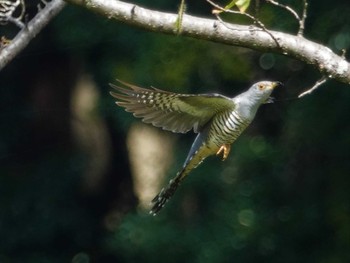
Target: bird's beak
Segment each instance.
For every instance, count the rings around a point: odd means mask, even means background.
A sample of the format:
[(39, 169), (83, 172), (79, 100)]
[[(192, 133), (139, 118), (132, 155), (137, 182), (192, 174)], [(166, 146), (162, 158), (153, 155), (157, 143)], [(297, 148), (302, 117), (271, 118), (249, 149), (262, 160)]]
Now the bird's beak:
[(271, 86), (272, 89), (275, 89), (277, 87), (283, 87), (284, 86), (282, 82), (276, 81), (277, 82), (273, 82)]
[[(271, 90), (273, 90), (277, 87), (282, 87), (283, 85), (283, 83), (276, 81), (278, 82), (272, 82), (267, 88)], [(274, 102), (274, 98), (273, 97), (269, 97), (264, 103), (265, 104), (273, 103)]]

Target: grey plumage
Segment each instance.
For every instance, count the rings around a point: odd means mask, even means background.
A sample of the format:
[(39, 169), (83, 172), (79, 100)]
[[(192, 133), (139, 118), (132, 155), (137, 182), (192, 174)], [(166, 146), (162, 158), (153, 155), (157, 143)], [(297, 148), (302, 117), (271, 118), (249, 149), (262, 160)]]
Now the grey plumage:
[(153, 200), (153, 206), (151, 213), (156, 214), (174, 193), (181, 182), (190, 171), (196, 167), (207, 157), (211, 155), (223, 153), (223, 158), (225, 160), (230, 150), (230, 146), (239, 136), (252, 121), (258, 109), (261, 104), (271, 102), (270, 95), (275, 87), (279, 86), (281, 83), (277, 82), (263, 81), (256, 83), (245, 92), (233, 98), (226, 97), (219, 94), (180, 94), (164, 91), (157, 89), (147, 89), (119, 81), (125, 88), (110, 84), (116, 90), (110, 94), (117, 99), (117, 105), (125, 108), (127, 112), (132, 112), (135, 117), (140, 117), (146, 123), (150, 123), (155, 126), (174, 132), (185, 133), (192, 129), (198, 134), (190, 150), (182, 169), (178, 173), (175, 178), (170, 181), (168, 186), (162, 190)]

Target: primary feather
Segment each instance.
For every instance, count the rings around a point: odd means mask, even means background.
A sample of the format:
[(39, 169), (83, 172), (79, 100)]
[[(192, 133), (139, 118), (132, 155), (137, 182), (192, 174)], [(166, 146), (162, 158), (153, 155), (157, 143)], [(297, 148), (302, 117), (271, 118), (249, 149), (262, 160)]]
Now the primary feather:
[(229, 98), (219, 94), (180, 94), (164, 91), (157, 89), (149, 89), (141, 88), (124, 82), (118, 81), (128, 88), (124, 88), (111, 84), (111, 86), (120, 93), (111, 92), (112, 96), (118, 99), (117, 105), (124, 107), (128, 112), (132, 112), (135, 117), (141, 117), (145, 123), (150, 123), (157, 127), (174, 132), (185, 133), (192, 129), (197, 133), (216, 113), (226, 109), (235, 107), (233, 101)]

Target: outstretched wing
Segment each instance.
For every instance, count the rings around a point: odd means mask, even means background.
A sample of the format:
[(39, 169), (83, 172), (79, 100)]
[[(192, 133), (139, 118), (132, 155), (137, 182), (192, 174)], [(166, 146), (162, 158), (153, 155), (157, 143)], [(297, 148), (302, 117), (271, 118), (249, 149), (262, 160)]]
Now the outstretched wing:
[(160, 90), (155, 88), (149, 89), (142, 88), (117, 80), (126, 87), (124, 88), (111, 84), (110, 85), (114, 88), (116, 92), (110, 92), (111, 95), (117, 99), (116, 104), (125, 108), (125, 111), (132, 112), (135, 117), (141, 117), (145, 123), (150, 123), (157, 127), (162, 127), (163, 129), (175, 132), (185, 133), (192, 129), (197, 133), (216, 113), (229, 109), (234, 109), (234, 103), (230, 98), (217, 94), (179, 94)]

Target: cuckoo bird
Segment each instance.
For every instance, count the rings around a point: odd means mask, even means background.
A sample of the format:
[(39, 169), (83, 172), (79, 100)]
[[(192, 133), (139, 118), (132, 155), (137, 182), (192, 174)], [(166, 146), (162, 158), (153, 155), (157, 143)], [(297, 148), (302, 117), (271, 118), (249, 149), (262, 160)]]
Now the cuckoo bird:
[(181, 170), (177, 174), (169, 183), (167, 187), (163, 188), (157, 196), (152, 200), (153, 206), (150, 213), (154, 215), (158, 213), (163, 207), (166, 202), (172, 197), (182, 180), (208, 156), (222, 154), (224, 161), (230, 152), (230, 146), (253, 120), (260, 105), (272, 102), (271, 94), (275, 87), (283, 85), (279, 82), (263, 81), (255, 83), (246, 91), (232, 98), (227, 97), (219, 94), (180, 94), (161, 90), (155, 88), (149, 89), (143, 88), (124, 82), (118, 80), (123, 87), (110, 84), (115, 91), (109, 92), (117, 100), (116, 104), (124, 108), (128, 112), (132, 112), (135, 117), (142, 118), (143, 122), (148, 123), (172, 132), (185, 133), (191, 130), (198, 134), (190, 150)]

